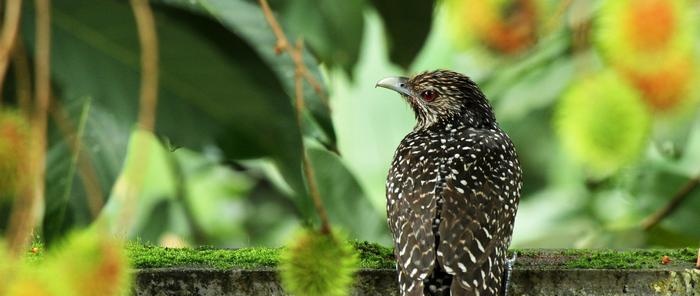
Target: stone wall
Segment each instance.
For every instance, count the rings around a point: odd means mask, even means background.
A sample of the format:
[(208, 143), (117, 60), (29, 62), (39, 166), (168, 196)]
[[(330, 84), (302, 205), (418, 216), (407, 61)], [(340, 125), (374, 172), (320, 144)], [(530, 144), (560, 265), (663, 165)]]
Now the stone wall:
[[(559, 269), (532, 267), (515, 267), (509, 295), (693, 295), (700, 295), (700, 270), (679, 268), (657, 269)], [(232, 296), (285, 295), (281, 287), (275, 269), (239, 270), (222, 270), (203, 268), (156, 268), (136, 270), (135, 295), (221, 295)], [(361, 270), (358, 274), (356, 286), (352, 296), (389, 296), (398, 295), (395, 270), (380, 269), (378, 270)]]

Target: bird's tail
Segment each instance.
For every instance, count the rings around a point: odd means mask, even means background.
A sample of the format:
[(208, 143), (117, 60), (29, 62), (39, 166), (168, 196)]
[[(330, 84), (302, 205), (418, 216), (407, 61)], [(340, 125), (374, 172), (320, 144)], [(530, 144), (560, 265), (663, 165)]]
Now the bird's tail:
[(424, 295), (429, 296), (450, 296), (450, 287), (452, 282), (453, 276), (441, 269), (437, 263), (434, 271), (429, 277), (424, 280)]

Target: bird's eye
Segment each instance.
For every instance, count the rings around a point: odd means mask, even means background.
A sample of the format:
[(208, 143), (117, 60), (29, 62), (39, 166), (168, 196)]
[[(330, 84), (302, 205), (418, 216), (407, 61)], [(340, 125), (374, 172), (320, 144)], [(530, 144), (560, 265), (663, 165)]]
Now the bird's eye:
[(421, 96), (425, 102), (431, 102), (437, 97), (437, 93), (435, 91), (431, 90), (426, 90), (421, 93)]

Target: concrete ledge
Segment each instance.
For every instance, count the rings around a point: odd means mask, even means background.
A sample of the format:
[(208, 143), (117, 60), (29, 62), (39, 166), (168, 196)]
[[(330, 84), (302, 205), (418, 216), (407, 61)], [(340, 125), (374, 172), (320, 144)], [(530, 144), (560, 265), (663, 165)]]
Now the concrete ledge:
[[(700, 270), (676, 268), (672, 269), (562, 269), (516, 268), (513, 272), (513, 279), (509, 295), (700, 295)], [(275, 269), (237, 270), (225, 270), (205, 268), (154, 268), (137, 270), (135, 281), (135, 295), (222, 295), (231, 296), (272, 295), (286, 295), (281, 288)], [(366, 269), (358, 272), (356, 286), (351, 296), (382, 296), (399, 295), (396, 284), (396, 271), (389, 269)]]

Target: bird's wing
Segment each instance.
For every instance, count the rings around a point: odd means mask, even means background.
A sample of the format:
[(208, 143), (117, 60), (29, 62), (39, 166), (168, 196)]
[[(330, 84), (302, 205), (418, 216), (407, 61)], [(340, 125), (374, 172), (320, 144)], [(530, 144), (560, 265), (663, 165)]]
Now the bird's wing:
[[(435, 202), (434, 198), (436, 190), (437, 173), (427, 158), (419, 156), (415, 146), (401, 145), (398, 150), (391, 167), (387, 181), (387, 212), (388, 223), (394, 237), (395, 252), (398, 267), (406, 274), (402, 277), (408, 276), (414, 281), (404, 278), (404, 283), (414, 282), (425, 279), (431, 271), (435, 263), (435, 240), (432, 228), (432, 219), (435, 215)], [(405, 292), (410, 287), (402, 287)]]
[(495, 295), (500, 288), (506, 257), (506, 253), (510, 240), (520, 189), (520, 171), (518, 162), (510, 140), (501, 132), (472, 132), (462, 135), (468, 145), (460, 144), (456, 152), (448, 158), (447, 165), (450, 173), (447, 177), (441, 196), (444, 204), (441, 211), (441, 222), (439, 228), (438, 262), (449, 273), (454, 275), (453, 288), (457, 284), (467, 291), (480, 291)]

